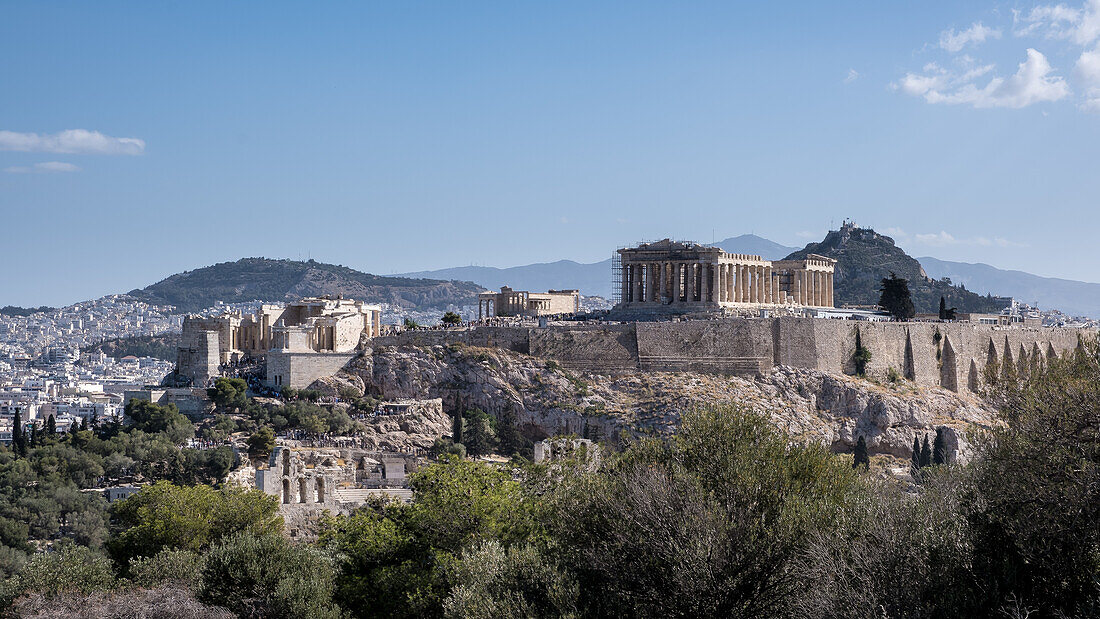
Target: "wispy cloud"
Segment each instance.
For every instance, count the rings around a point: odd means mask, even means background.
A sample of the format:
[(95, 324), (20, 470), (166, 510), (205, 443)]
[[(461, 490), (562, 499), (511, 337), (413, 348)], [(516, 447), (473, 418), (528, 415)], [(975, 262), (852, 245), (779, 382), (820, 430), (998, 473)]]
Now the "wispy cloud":
[(929, 103), (956, 104), (967, 104), (977, 108), (1003, 107), (1008, 108), (1022, 108), (1036, 103), (1062, 100), (1070, 94), (1070, 89), (1064, 78), (1053, 74), (1053, 69), (1045, 56), (1034, 48), (1028, 48), (1026, 60), (1018, 65), (1017, 73), (1007, 77), (994, 76), (983, 86), (978, 85), (977, 80), (993, 70), (993, 65), (987, 65), (960, 72), (947, 69), (935, 63), (928, 63), (920, 73), (909, 73), (891, 86), (909, 95), (922, 97)]
[(846, 76), (843, 81), (847, 84), (851, 83), (857, 80), (861, 76), (854, 68), (850, 68)]
[(15, 174), (42, 173), (69, 172), (76, 172), (81, 170), (81, 168), (71, 163), (51, 161), (38, 163), (28, 166), (13, 166), (5, 168), (3, 172)]
[(992, 238), (981, 236), (966, 238), (960, 238), (942, 230), (936, 233), (922, 233), (914, 234), (911, 239), (911, 243), (935, 247), (961, 246), (996, 247), (1006, 248), (1011, 247), (1020, 247), (1024, 245), (999, 237)]
[(1073, 8), (1062, 4), (1054, 5), (1040, 5), (1033, 8), (1028, 12), (1014, 11), (1014, 34), (1019, 37), (1039, 36), (1051, 39), (1066, 39), (1083, 46), (1088, 45), (1100, 38), (1100, 0), (1088, 0), (1079, 8)]
[(23, 133), (0, 130), (0, 150), (28, 152), (39, 152), (73, 154), (140, 155), (145, 151), (145, 141), (137, 138), (114, 137), (105, 135), (99, 132), (82, 129), (71, 129), (52, 134)]
[(996, 39), (1001, 38), (1001, 30), (985, 26), (980, 22), (976, 22), (964, 31), (956, 32), (953, 28), (941, 32), (938, 46), (949, 52), (957, 53), (969, 45), (977, 46), (991, 38)]

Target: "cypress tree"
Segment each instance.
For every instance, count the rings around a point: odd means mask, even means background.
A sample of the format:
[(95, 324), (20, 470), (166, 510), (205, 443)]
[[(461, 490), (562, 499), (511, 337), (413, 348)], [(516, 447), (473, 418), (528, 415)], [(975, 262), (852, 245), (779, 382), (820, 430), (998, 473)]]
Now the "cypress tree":
[(88, 419), (90, 419), (86, 416), (82, 418), (80, 426), (80, 430), (88, 430), (89, 428), (89, 423)]
[(921, 467), (921, 447), (919, 438), (916, 435), (913, 442), (911, 460), (913, 469), (918, 471)]
[(862, 435), (860, 436), (854, 449), (853, 462), (853, 468), (858, 468), (862, 466), (865, 468), (869, 468), (869, 458), (865, 441)]
[(13, 421), (13, 426), (12, 441), (13, 449), (17, 455), (26, 455), (26, 439), (21, 418), (21, 413), (16, 409)]
[(926, 467), (931, 465), (931, 448), (927, 433), (924, 437), (920, 458), (921, 468)]
[(31, 426), (30, 435), (29, 446), (33, 448), (38, 446), (38, 427), (36, 422), (32, 422)]
[(939, 318), (942, 320), (946, 319), (947, 310), (946, 305), (946, 301), (944, 296), (941, 296), (939, 303)]
[(51, 439), (56, 437), (56, 421), (55, 416), (51, 414), (47, 419), (46, 428), (46, 438)]
[(946, 438), (942, 427), (936, 429), (936, 436), (934, 440), (932, 454), (933, 460), (933, 464), (947, 464), (947, 453)]
[(464, 422), (462, 413), (456, 410), (452, 425), (452, 442), (458, 444), (463, 442), (463, 428)]

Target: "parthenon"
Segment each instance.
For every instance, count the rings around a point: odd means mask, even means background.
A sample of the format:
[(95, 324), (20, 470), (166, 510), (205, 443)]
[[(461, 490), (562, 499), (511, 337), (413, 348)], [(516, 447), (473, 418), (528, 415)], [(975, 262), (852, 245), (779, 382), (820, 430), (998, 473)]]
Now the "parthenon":
[(621, 262), (621, 288), (619, 309), (651, 309), (661, 311), (717, 311), (750, 305), (833, 307), (833, 293), (834, 259), (812, 254), (801, 260), (769, 261), (757, 255), (727, 253), (718, 247), (665, 239), (656, 242), (618, 250)]

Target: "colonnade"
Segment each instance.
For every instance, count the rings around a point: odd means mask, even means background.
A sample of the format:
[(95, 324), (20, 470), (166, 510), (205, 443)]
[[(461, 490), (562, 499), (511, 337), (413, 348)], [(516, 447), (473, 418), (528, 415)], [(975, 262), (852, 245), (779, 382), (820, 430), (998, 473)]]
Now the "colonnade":
[(770, 264), (719, 263), (696, 261), (643, 261), (622, 264), (621, 299), (627, 303), (658, 303), (669, 304), (698, 302), (717, 303), (781, 304), (789, 302), (810, 306), (833, 306), (833, 276), (832, 272), (801, 269), (776, 272)]

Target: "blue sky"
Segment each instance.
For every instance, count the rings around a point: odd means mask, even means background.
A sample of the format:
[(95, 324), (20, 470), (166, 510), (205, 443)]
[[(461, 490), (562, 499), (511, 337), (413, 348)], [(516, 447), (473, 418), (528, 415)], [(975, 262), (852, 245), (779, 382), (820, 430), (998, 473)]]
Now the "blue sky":
[(0, 211), (5, 222), (0, 250), (0, 304), (61, 304), (144, 286), (175, 272), (246, 256), (311, 258), (382, 274), (470, 264), (504, 266), (559, 259), (602, 260), (618, 245), (668, 236), (706, 241), (752, 232), (787, 245), (803, 245), (848, 218), (893, 235), (908, 252), (1098, 282), (1095, 247), (1100, 215), (1100, 0), (1075, 0), (1065, 5), (937, 2), (675, 3), (402, 3), (0, 2)]

